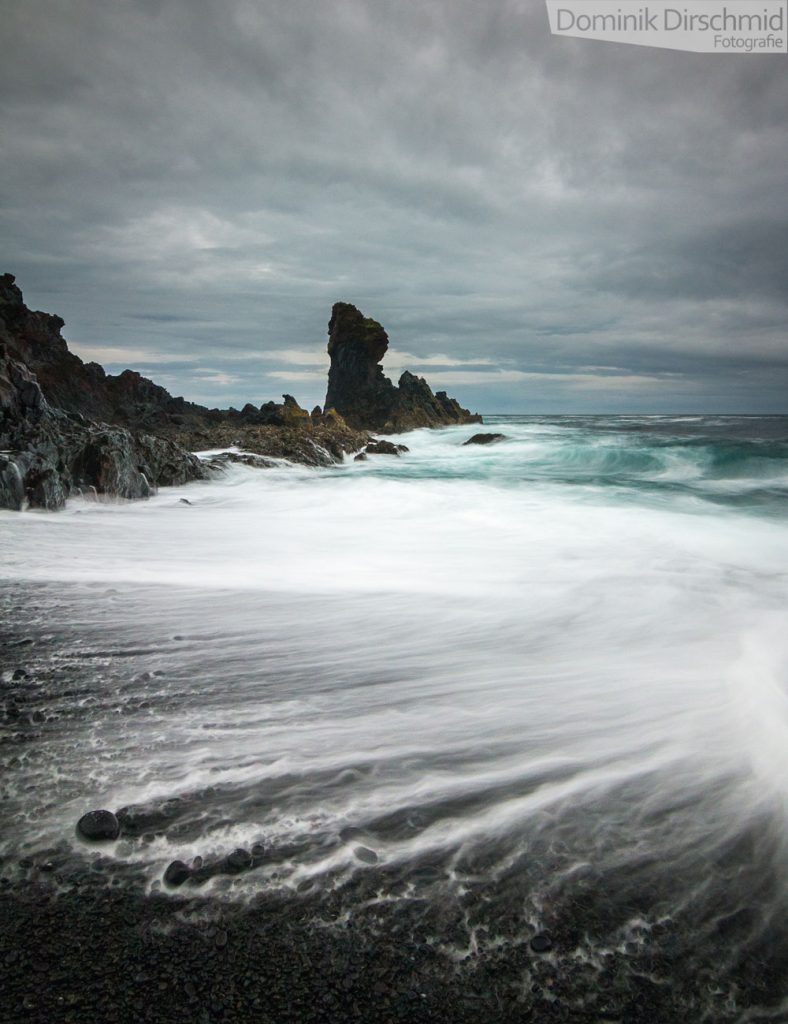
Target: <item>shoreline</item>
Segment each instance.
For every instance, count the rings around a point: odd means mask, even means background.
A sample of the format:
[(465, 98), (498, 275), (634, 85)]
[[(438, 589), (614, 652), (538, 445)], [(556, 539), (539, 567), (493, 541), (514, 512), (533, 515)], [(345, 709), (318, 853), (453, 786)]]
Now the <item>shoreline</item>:
[[(555, 529), (560, 506), (501, 490), (493, 510), (523, 538), (514, 549), (507, 529), (479, 533), (475, 517), (456, 536), (445, 532), (458, 497), (413, 485), (408, 468), (443, 446), (439, 434), (422, 433), (408, 458), (381, 464), (383, 474), (342, 473), (337, 485), (319, 486), (311, 474), (240, 474), (250, 485), (225, 522), (221, 505), (180, 513), (176, 491), (153, 514), (75, 517), (18, 525), (10, 571), (64, 574), (61, 582), (19, 576), (0, 587), (5, 807), (0, 875), (0, 958), (6, 977), (2, 1022), (252, 1024), (331, 1022), (655, 1024), (778, 1024), (785, 1016), (784, 850), (777, 754), (755, 772), (743, 755), (759, 755), (767, 737), (755, 717), (739, 751), (738, 722), (718, 681), (750, 604), (779, 613), (783, 587), (763, 570), (756, 553), (710, 578), (699, 531), (654, 530), (648, 516), (593, 517), (585, 505)], [(83, 846), (72, 838), (80, 813), (139, 802), (161, 818), (115, 846)], [(207, 864), (259, 842), (263, 851), (240, 873), (162, 890), (165, 868), (174, 858)], [(514, 560), (567, 585), (562, 593), (518, 579), (513, 601), (500, 590)], [(371, 563), (376, 577), (396, 581), (401, 602), (363, 586)], [(173, 581), (178, 552), (200, 571), (192, 584)], [(755, 700), (750, 670), (733, 680), (743, 700)], [(97, 570), (96, 578), (68, 582), (80, 559)], [(346, 480), (353, 478), (368, 503), (347, 502)], [(652, 585), (665, 583), (665, 558), (672, 564), (670, 601)], [(640, 578), (632, 552), (645, 553), (653, 569)], [(708, 638), (731, 638), (709, 663)], [(723, 530), (713, 541), (730, 551), (738, 534)], [(440, 582), (439, 598), (420, 592), (425, 578)], [(403, 518), (400, 484), (417, 504)], [(257, 567), (255, 588), (242, 589), (247, 566)], [(378, 850), (378, 859), (360, 857), (356, 842)], [(498, 641), (497, 664), (489, 658), (491, 626)], [(398, 466), (405, 479), (393, 487), (388, 466)], [(545, 456), (561, 466), (549, 437)], [(604, 728), (602, 748), (585, 747)], [(708, 623), (709, 606), (728, 617)], [(466, 555), (453, 563), (458, 538)], [(677, 724), (687, 733), (676, 750)], [(546, 932), (550, 946), (531, 945)]]
[[(353, 900), (358, 913), (344, 914), (341, 894), (261, 894), (247, 905), (163, 892), (143, 894), (130, 887), (112, 888), (109, 877), (95, 864), (62, 883), (31, 868), (29, 881), (0, 891), (0, 962), (5, 966), (4, 1020), (32, 1024), (126, 1022), (241, 1024), (305, 1024), (341, 1021), (420, 1024), (477, 1024), (481, 1021), (593, 1024), (683, 1024), (687, 1021), (779, 1021), (780, 967), (765, 964), (757, 951), (743, 958), (735, 974), (749, 999), (737, 1008), (715, 997), (712, 963), (692, 964), (676, 928), (655, 929), (648, 949), (609, 951), (597, 967), (580, 958), (573, 946), (593, 919), (592, 907), (578, 904), (557, 927), (553, 949), (540, 954), (523, 941), (469, 953), (464, 960), (451, 957), (429, 937), (436, 920), (452, 915), (447, 908), (416, 899), (403, 903), (377, 901), (374, 871), (359, 879)], [(755, 997), (772, 1001), (772, 1009), (754, 1009)]]

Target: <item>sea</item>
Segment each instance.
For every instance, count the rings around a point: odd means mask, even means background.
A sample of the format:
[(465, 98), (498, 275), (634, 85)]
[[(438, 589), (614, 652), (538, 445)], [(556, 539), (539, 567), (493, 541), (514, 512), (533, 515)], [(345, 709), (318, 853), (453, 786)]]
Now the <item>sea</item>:
[[(563, 1002), (584, 1020), (674, 1019), (631, 1014), (631, 992), (710, 1024), (788, 1019), (788, 417), (631, 416), (485, 416), (484, 425), (413, 431), (396, 439), (410, 451), (326, 468), (228, 466), (225, 473), (135, 502), (72, 499), (62, 512), (0, 512), (0, 605), (5, 713), (0, 733), (0, 872), (9, 886), (31, 865), (44, 864), (67, 886), (71, 872), (99, 857), (104, 884), (194, 897), (207, 908), (246, 905), (269, 894), (310, 901), (323, 928), (355, 926), (433, 950), (460, 974), (483, 958), (498, 958), (511, 1001), (559, 986)], [(131, 833), (94, 851), (76, 836), (75, 822), (92, 808), (125, 809)], [(162, 880), (171, 861), (183, 860), (193, 875), (176, 891)], [(493, 445), (464, 444), (478, 430), (503, 434)]]

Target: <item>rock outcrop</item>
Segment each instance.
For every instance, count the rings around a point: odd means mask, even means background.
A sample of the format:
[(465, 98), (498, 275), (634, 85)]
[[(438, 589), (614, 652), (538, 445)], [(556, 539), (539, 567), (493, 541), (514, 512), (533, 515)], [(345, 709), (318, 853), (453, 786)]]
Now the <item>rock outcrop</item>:
[[(433, 393), (425, 381), (405, 371), (396, 387), (384, 374), (380, 363), (389, 345), (384, 328), (347, 303), (335, 303), (329, 327), (330, 374), (326, 405), (307, 413), (290, 394), (279, 403), (247, 404), (240, 410), (209, 409), (176, 396), (131, 369), (112, 376), (96, 363), (85, 363), (70, 351), (61, 333), (64, 323), (60, 317), (28, 309), (12, 274), (0, 275), (0, 509), (59, 508), (75, 493), (116, 496), (129, 499), (146, 498), (160, 485), (174, 485), (205, 477), (235, 459), (262, 467), (280, 459), (316, 466), (329, 466), (354, 453), (397, 454), (405, 448), (374, 440), (368, 432), (394, 433), (410, 429), (480, 421), (443, 392)], [(203, 463), (192, 451), (238, 446), (246, 453)]]
[(463, 446), (475, 445), (486, 445), (493, 444), (505, 439), (505, 435), (500, 433), (477, 433), (464, 442), (463, 441)]
[(425, 380), (405, 371), (396, 386), (385, 376), (380, 363), (388, 348), (388, 335), (380, 323), (364, 316), (356, 307), (348, 303), (340, 302), (334, 305), (328, 327), (330, 366), (325, 408), (336, 410), (352, 428), (387, 433), (396, 433), (417, 428), (481, 422), (481, 417), (464, 409), (444, 392), (433, 393)]
[(112, 411), (101, 379), (107, 377), (99, 366), (95, 371), (70, 352), (60, 333), (63, 321), (58, 317), (28, 310), (11, 274), (0, 277), (0, 508), (19, 510), (26, 506), (58, 510), (73, 493), (107, 494), (126, 498), (148, 497), (158, 485), (180, 484), (206, 475), (198, 459), (171, 440), (87, 417)]
[(29, 310), (12, 274), (2, 274), (0, 278), (0, 341), (4, 342), (10, 355), (32, 373), (51, 407), (92, 420), (140, 430), (149, 430), (170, 424), (182, 425), (191, 421), (202, 422), (207, 418), (220, 419), (222, 414), (172, 396), (163, 388), (129, 368), (118, 375), (108, 375), (98, 363), (85, 363), (71, 351), (61, 333), (65, 322), (58, 316)]
[[(345, 455), (357, 452), (365, 446), (370, 439), (367, 433), (352, 430), (337, 414), (315, 417), (301, 410), (305, 417), (294, 417), (294, 422), (284, 425), (272, 423), (238, 423), (234, 417), (228, 417), (224, 422), (205, 426), (192, 431), (179, 431), (176, 435), (180, 443), (194, 451), (223, 448), (234, 446), (263, 459), (255, 464), (262, 466), (266, 460), (279, 459), (313, 467), (329, 466), (342, 462)], [(218, 466), (224, 461), (239, 461), (243, 456), (236, 455), (228, 459), (212, 459), (211, 463)]]

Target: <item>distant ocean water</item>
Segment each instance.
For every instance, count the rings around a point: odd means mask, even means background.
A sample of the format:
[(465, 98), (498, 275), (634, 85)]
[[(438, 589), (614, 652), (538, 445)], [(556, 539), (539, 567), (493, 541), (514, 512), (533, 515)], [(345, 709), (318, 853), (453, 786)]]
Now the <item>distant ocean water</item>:
[[(237, 847), (257, 848), (254, 870), (215, 876), (198, 889), (208, 901), (246, 901), (262, 891), (329, 894), (346, 919), (375, 917), (460, 964), (499, 950), (510, 951), (513, 987), (545, 989), (551, 969), (573, 979), (562, 999), (614, 1019), (648, 980), (654, 998), (686, 1006), (687, 1021), (787, 1021), (788, 883), (788, 417), (487, 416), (483, 426), (404, 434), (410, 453), (327, 469), (232, 467), (224, 478), (192, 484), (136, 504), (72, 502), (63, 513), (0, 514), (5, 718), (2, 728), (1, 871), (13, 880), (19, 858), (52, 857), (65, 877), (85, 851), (73, 835), (76, 818), (92, 807), (137, 806), (144, 835), (109, 846), (113, 879), (158, 888), (168, 861), (215, 863)], [(535, 935), (546, 935), (553, 947), (541, 957), (516, 958)], [(507, 435), (495, 446), (462, 446), (477, 429)]]

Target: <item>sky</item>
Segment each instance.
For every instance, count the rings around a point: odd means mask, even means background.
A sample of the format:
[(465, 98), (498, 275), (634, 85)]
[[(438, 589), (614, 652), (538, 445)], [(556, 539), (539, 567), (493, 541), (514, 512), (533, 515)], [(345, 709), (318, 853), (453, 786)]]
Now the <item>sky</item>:
[(788, 55), (685, 53), (550, 35), (543, 0), (4, 0), (0, 94), (0, 227), (5, 270), (15, 274), (29, 306), (62, 315), (71, 349), (115, 372), (130, 366), (185, 398), (213, 406), (258, 404), (288, 392), (310, 409), (325, 397), (327, 324), (334, 301), (349, 301), (385, 325), (391, 342), (383, 367), (394, 380), (405, 367), (481, 412), (788, 412)]

